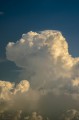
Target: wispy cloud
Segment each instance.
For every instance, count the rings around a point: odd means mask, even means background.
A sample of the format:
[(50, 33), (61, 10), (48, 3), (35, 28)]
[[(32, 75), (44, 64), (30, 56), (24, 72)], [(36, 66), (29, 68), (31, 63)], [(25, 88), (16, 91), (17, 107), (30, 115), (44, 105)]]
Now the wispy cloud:
[(0, 11), (0, 16), (4, 14), (4, 12), (2, 11)]

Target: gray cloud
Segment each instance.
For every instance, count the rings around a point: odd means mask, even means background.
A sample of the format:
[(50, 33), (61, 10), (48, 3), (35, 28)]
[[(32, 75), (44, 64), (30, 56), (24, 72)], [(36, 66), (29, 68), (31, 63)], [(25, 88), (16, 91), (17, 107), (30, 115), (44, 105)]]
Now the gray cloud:
[(79, 111), (78, 111), (74, 109), (69, 109), (71, 110), (68, 110), (64, 113), (63, 114), (61, 118), (61, 120), (79, 120)]
[(27, 116), (23, 119), (30, 120), (43, 120), (43, 117), (36, 112), (33, 112), (30, 116)]

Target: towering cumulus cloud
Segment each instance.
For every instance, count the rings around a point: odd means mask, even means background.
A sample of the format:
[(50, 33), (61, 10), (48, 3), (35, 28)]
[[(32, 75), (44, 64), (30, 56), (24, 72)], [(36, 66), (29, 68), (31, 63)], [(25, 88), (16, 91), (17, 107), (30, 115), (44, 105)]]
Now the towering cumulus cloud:
[(46, 30), (38, 33), (32, 31), (27, 33), (28, 34), (23, 34), (21, 39), (15, 43), (13, 42), (9, 42), (6, 48), (6, 53), (7, 59), (12, 61), (16, 63), (17, 66), (22, 67), (23, 71), (22, 73), (21, 71), (21, 77), (23, 77), (29, 80), (32, 89), (39, 90), (43, 90), (45, 94), (46, 93), (51, 92), (58, 94), (64, 92), (62, 93), (70, 94), (74, 95), (79, 93), (78, 89), (79, 83), (79, 58), (74, 58), (69, 54), (68, 49), (68, 45), (64, 37), (63, 37), (61, 32), (57, 31), (50, 30)]
[[(79, 58), (74, 58), (69, 54), (68, 49), (68, 45), (65, 38), (63, 36), (61, 32), (52, 30), (47, 30), (37, 33), (32, 31), (22, 35), (22, 38), (15, 43), (10, 41), (6, 47), (6, 56), (8, 60), (14, 62), (17, 66), (21, 68), (20, 75), (18, 78), (23, 79), (17, 84), (5, 81), (0, 81), (0, 97), (1, 103), (3, 99), (7, 103), (6, 105), (2, 104), (2, 108), (0, 106), (0, 110), (1, 112), (3, 107), (5, 111), (6, 108), (18, 110), (21, 109), (21, 110), (25, 110), (29, 113), (34, 111), (38, 111), (32, 115), (28, 117), (26, 115), (26, 119), (37, 120), (37, 119), (42, 120), (42, 116), (38, 116), (37, 113), (43, 113), (41, 115), (45, 115), (52, 120), (53, 119), (57, 120), (57, 118), (63, 110), (66, 110), (74, 108), (79, 111), (79, 105), (78, 101), (79, 97)], [(69, 112), (74, 115), (73, 116), (77, 113), (75, 110), (73, 110)], [(72, 120), (70, 115), (69, 117), (65, 119), (65, 117), (62, 119)], [(73, 101), (77, 100), (76, 101), (76, 102)]]

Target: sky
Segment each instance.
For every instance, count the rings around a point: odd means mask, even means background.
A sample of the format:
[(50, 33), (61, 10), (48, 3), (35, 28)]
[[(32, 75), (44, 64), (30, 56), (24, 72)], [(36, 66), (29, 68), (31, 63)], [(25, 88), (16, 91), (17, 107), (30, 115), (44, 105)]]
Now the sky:
[(62, 32), (67, 39), (69, 44), (70, 53), (74, 56), (78, 56), (79, 47), (78, 46), (79, 42), (78, 37), (79, 39), (79, 35), (78, 33), (79, 29), (78, 24), (79, 26), (79, 15), (78, 17), (79, 11), (79, 1), (77, 0), (71, 0), (73, 1), (65, 0), (67, 1), (59, 0), (23, 0), (0, 0), (0, 50), (0, 56), (4, 57), (5, 56), (5, 52), (4, 52), (6, 44), (9, 42), (7, 41), (15, 41), (21, 38), (21, 36), (23, 33), (27, 33), (29, 31), (39, 31), (48, 29), (59, 30)]
[[(53, 114), (55, 118), (57, 112), (57, 116), (63, 111), (65, 111), (63, 120), (72, 120), (71, 116), (65, 119), (65, 115), (70, 113), (73, 117), (79, 114), (79, 101), (78, 103), (79, 95), (79, 39), (79, 0), (0, 0), (0, 85), (1, 91), (0, 98), (7, 101), (9, 100), (10, 104), (13, 103), (13, 106), (8, 106), (8, 110), (9, 109), (14, 109), (14, 107), (18, 110), (18, 106), (25, 109), (28, 107), (26, 111), (30, 111), (34, 112), (33, 110), (41, 111), (43, 115), (44, 114), (52, 118)], [(2, 110), (5, 110), (6, 105), (5, 107), (2, 107)], [(34, 113), (35, 116), (38, 113)], [(65, 101), (65, 104), (62, 102)], [(33, 99), (32, 101), (31, 96)], [(18, 100), (21, 99), (21, 101)], [(1, 108), (0, 111), (1, 113)]]

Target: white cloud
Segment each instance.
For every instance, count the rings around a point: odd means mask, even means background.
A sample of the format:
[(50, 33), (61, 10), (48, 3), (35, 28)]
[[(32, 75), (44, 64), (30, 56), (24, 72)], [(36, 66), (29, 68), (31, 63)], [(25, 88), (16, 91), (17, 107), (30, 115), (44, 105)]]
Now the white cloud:
[[(15, 62), (17, 66), (21, 67), (22, 69), (20, 73), (20, 76), (23, 80), (18, 84), (13, 83), (5, 81), (0, 81), (0, 100), (8, 101), (7, 102), (8, 106), (6, 107), (5, 105), (5, 108), (19, 109), (20, 108), (27, 111), (35, 111), (39, 109), (41, 111), (45, 111), (46, 114), (46, 106), (47, 108), (47, 114), (51, 114), (48, 112), (53, 111), (54, 114), (54, 108), (56, 107), (57, 108), (56, 112), (61, 106), (61, 109), (65, 109), (63, 108), (67, 106), (68, 107), (71, 103), (73, 107), (74, 105), (72, 104), (74, 100), (72, 97), (76, 99), (75, 105), (78, 100), (79, 96), (79, 58), (74, 58), (69, 54), (68, 49), (68, 44), (63, 36), (61, 32), (57, 31), (49, 30), (45, 30), (47, 31), (41, 31), (40, 33), (32, 32), (33, 31), (26, 33), (28, 34), (23, 34), (21, 39), (15, 43), (10, 41), (6, 47), (6, 56), (8, 60)], [(65, 95), (67, 99), (67, 102), (65, 99)], [(61, 100), (62, 101), (63, 104), (61, 104)], [(64, 100), (66, 102), (64, 103), (63, 102)], [(2, 111), (2, 107), (0, 110)], [(58, 103), (58, 104), (55, 103), (59, 102)], [(38, 118), (41, 119), (43, 118)]]
[(3, 99), (4, 100), (8, 100), (12, 99), (16, 94), (17, 96), (19, 91), (20, 93), (20, 94), (28, 91), (30, 87), (30, 85), (28, 81), (26, 80), (22, 80), (19, 84), (15, 85), (15, 83), (13, 83), (6, 81), (2, 81), (1, 79), (0, 84), (0, 100)]
[(10, 99), (11, 94), (10, 90), (13, 89), (14, 84), (13, 84), (9, 82), (4, 81), (0, 81), (0, 99), (8, 99), (6, 100)]
[(37, 107), (39, 105), (37, 105), (40, 98), (40, 93), (37, 91), (33, 90), (30, 88), (30, 84), (29, 81), (25, 80), (20, 81), (20, 83), (16, 84), (18, 83), (7, 82), (9, 81), (4, 81), (0, 80), (0, 113), (5, 111), (8, 110), (15, 110), (22, 109), (26, 109), (28, 105), (28, 109), (26, 110), (27, 112), (30, 108), (30, 110)]
[(22, 80), (16, 87), (15, 93), (19, 91), (22, 93), (29, 90), (30, 86), (30, 83), (26, 80)]
[[(33, 31), (26, 33), (28, 34), (23, 34), (21, 39), (15, 43), (11, 42), (9, 42), (6, 48), (6, 53), (7, 59), (12, 61), (16, 63), (17, 66), (22, 67), (23, 71), (22, 73), (21, 71), (21, 77), (24, 77), (28, 79), (31, 85), (31, 87), (32, 89), (43, 90), (46, 92), (51, 91), (55, 93), (62, 93), (75, 94), (75, 86), (78, 95), (79, 93), (77, 90), (78, 86), (77, 86), (79, 75), (79, 58), (74, 58), (69, 54), (68, 49), (68, 43), (67, 43), (65, 38), (63, 37), (61, 32), (57, 31), (50, 30), (46, 30), (44, 31), (39, 32), (41, 33), (31, 32)], [(74, 92), (71, 92), (72, 91)]]

